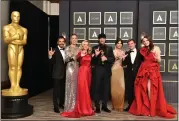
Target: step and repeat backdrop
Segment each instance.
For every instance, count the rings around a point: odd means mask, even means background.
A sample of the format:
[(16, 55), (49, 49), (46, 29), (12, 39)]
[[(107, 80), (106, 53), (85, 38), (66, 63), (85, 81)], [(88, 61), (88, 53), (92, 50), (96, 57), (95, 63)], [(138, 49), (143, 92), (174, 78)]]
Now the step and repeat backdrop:
[[(114, 43), (115, 41), (118, 37), (122, 39), (124, 42), (124, 44), (123, 49), (126, 50), (128, 49), (126, 41), (129, 39), (133, 38), (133, 11), (125, 11), (123, 12), (73, 12), (73, 33), (76, 33), (78, 36), (79, 43), (84, 40), (86, 39), (89, 40), (92, 46), (96, 45), (98, 41), (98, 34), (103, 33), (107, 34), (106, 35), (107, 44), (112, 45), (110, 46), (114, 47)], [(101, 20), (102, 16), (104, 20), (104, 21)], [(81, 27), (80, 28), (77, 26), (81, 25)], [(87, 18), (88, 15), (88, 20)]]
[[(77, 42), (82, 43), (80, 42), (86, 39), (89, 40), (92, 46), (98, 44), (98, 34), (103, 33), (107, 34), (106, 35), (106, 43), (112, 47), (116, 46), (114, 44), (117, 38), (121, 38), (124, 42), (123, 49), (126, 50), (128, 49), (127, 44), (127, 40), (132, 38), (136, 40), (137, 38), (137, 18), (138, 14), (137, 9), (137, 2), (135, 1), (127, 2), (129, 1), (87, 1), (89, 2), (81, 1), (71, 1), (71, 13), (70, 11), (71, 16), (70, 23), (71, 33), (75, 33), (78, 35), (79, 41)], [(77, 7), (75, 6), (80, 6), (81, 7)]]
[(173, 73), (177, 73), (178, 71), (178, 63), (177, 59), (178, 53), (178, 26), (178, 14), (177, 10), (173, 10), (167, 11), (162, 10), (160, 11), (153, 11), (152, 32), (152, 39), (155, 45), (159, 46), (161, 50), (162, 61), (161, 64), (161, 70), (162, 72)]
[[(147, 0), (129, 0), (121, 0), (115, 1), (111, 0), (104, 0), (96, 1), (90, 0), (86, 1), (78, 0), (72, 0), (69, 2), (70, 10), (68, 15), (65, 20), (65, 18), (61, 18), (61, 26), (64, 26), (64, 23), (70, 29), (69, 35), (75, 32), (78, 36), (79, 44), (85, 39), (89, 40), (92, 46), (97, 45), (98, 43), (98, 34), (105, 33), (107, 37), (106, 39), (106, 43), (111, 46), (114, 47), (115, 40), (119, 37), (124, 41), (123, 49), (128, 51), (127, 42), (128, 39), (132, 39), (136, 40), (137, 47), (139, 50), (141, 42), (140, 37), (142, 32), (144, 32), (151, 36), (153, 41), (154, 45), (159, 46), (161, 50), (161, 56), (162, 60), (160, 64), (161, 66), (160, 70), (162, 75), (163, 83), (166, 97), (168, 102), (177, 102), (177, 98), (178, 94), (177, 92), (178, 88), (178, 52), (178, 21), (177, 0), (157, 0), (153, 1)], [(66, 14), (60, 13), (65, 16), (67, 14), (67, 10), (65, 7), (65, 4), (67, 8), (67, 1), (61, 9), (62, 11), (66, 12)], [(68, 33), (66, 28), (61, 28), (60, 33), (65, 31)]]

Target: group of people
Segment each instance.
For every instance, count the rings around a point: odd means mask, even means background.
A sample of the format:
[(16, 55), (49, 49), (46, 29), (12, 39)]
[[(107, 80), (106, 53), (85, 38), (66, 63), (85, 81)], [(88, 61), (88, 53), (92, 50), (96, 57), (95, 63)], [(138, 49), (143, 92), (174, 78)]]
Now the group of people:
[[(54, 112), (58, 113), (62, 116), (67, 117), (77, 118), (83, 116), (89, 116), (93, 115), (102, 111), (110, 113), (112, 111), (107, 107), (107, 103), (111, 95), (112, 109), (117, 111), (121, 111), (125, 110), (132, 114), (137, 115), (154, 116), (156, 115), (168, 118), (172, 118), (175, 117), (176, 112), (171, 106), (167, 104), (165, 98), (162, 85), (162, 81), (160, 71), (160, 47), (154, 46), (152, 41), (149, 36), (144, 36), (141, 41), (144, 46), (140, 50), (136, 49), (136, 45), (135, 40), (129, 39), (127, 43), (128, 45), (129, 51), (123, 51), (123, 42), (119, 37), (116, 41), (114, 50), (110, 45), (105, 44), (106, 38), (105, 34), (102, 33), (98, 35), (98, 45), (91, 47), (89, 41), (85, 39), (81, 44), (79, 48), (77, 45), (78, 37), (76, 34), (72, 34), (70, 38), (70, 46), (65, 47), (66, 43), (66, 39), (62, 36), (59, 37), (57, 43), (57, 47), (49, 50), (49, 58), (50, 62), (53, 66), (52, 76), (54, 85), (53, 92), (53, 98)], [(125, 91), (127, 95), (128, 107), (124, 110)], [(65, 109), (61, 114), (59, 108)], [(92, 99), (94, 102), (94, 106), (93, 108)]]

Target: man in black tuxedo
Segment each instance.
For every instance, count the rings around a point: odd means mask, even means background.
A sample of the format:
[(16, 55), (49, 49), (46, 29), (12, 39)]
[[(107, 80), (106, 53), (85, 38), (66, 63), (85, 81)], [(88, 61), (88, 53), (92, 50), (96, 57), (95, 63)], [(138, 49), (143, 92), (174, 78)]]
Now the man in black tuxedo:
[(141, 54), (140, 54), (139, 50), (136, 49), (136, 44), (134, 40), (133, 39), (129, 39), (131, 40), (128, 40), (127, 44), (128, 44), (129, 51), (126, 52), (126, 56), (127, 55), (124, 61), (123, 62), (123, 66), (126, 67), (125, 70), (125, 83), (127, 96), (128, 104), (129, 104), (127, 108), (126, 107), (125, 111), (128, 111), (134, 99), (134, 82), (137, 75), (138, 70), (143, 59)]
[(99, 43), (98, 45), (93, 47), (92, 52), (94, 56), (92, 58), (92, 63), (94, 71), (95, 76), (94, 77), (94, 83), (92, 89), (93, 87), (94, 97), (95, 105), (96, 109), (96, 113), (100, 113), (101, 111), (99, 101), (102, 100), (102, 110), (106, 112), (111, 112), (107, 107), (107, 103), (109, 99), (110, 87), (110, 86), (111, 68), (114, 61), (114, 56), (112, 47), (105, 44), (106, 36), (107, 35), (103, 34), (104, 33), (98, 35)]
[(65, 38), (62, 36), (61, 35), (58, 39), (57, 43), (58, 45), (53, 51), (51, 47), (51, 50), (49, 50), (49, 58), (51, 63), (53, 67), (52, 71), (53, 85), (54, 83), (53, 90), (53, 98), (54, 112), (58, 113), (60, 112), (59, 110), (59, 106), (60, 108), (64, 108), (63, 105), (64, 105), (65, 89), (65, 75), (66, 71), (65, 56), (64, 47), (65, 49)]

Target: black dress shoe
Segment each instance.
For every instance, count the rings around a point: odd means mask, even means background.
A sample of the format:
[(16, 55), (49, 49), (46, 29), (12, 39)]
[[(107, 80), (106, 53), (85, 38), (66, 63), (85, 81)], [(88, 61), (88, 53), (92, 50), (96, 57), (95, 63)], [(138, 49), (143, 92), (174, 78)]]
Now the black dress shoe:
[(58, 108), (54, 108), (54, 112), (59, 113), (60, 113), (59, 109)]
[(95, 112), (97, 113), (101, 113), (101, 112), (100, 108), (96, 108)]
[(59, 108), (64, 109), (64, 106), (62, 105), (60, 105)]
[(111, 113), (111, 109), (110, 111), (107, 107), (102, 107), (102, 109), (104, 112)]
[(127, 108), (123, 110), (127, 112), (128, 112), (130, 108), (131, 107), (127, 107)]

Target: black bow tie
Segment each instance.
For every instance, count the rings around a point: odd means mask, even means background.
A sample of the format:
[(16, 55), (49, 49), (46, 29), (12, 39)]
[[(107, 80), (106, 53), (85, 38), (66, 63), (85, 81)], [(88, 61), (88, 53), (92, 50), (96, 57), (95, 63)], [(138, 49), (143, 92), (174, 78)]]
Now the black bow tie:
[(62, 50), (64, 50), (64, 48), (59, 49)]
[(130, 50), (130, 52), (135, 52), (132, 50)]

